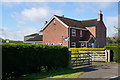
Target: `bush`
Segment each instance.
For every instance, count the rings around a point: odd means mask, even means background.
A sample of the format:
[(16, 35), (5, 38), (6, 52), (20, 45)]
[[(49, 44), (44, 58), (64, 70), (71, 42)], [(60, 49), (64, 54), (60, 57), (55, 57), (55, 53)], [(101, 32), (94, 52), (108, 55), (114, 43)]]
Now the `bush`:
[(6, 79), (12, 77), (16, 77), (24, 74), (38, 72), (42, 71), (43, 69), (46, 70), (50, 70), (54, 68), (54, 69), (60, 67), (67, 67), (68, 65), (68, 59), (69, 55), (68, 53), (68, 49), (67, 47), (59, 46), (52, 46), (36, 44), (2, 44), (2, 57), (3, 65), (2, 63), (3, 73), (3, 79)]
[(113, 61), (116, 62), (120, 62), (120, 52), (119, 54), (120, 50), (120, 46), (107, 46), (104, 48), (109, 49), (111, 50), (111, 54), (113, 54), (113, 55), (112, 58), (113, 56)]

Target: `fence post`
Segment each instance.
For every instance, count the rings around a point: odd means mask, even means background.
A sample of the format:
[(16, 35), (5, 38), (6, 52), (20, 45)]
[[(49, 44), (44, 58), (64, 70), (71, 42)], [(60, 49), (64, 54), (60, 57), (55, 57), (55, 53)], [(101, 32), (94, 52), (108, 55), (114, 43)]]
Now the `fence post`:
[(108, 56), (108, 62), (110, 62), (110, 50), (107, 50)]
[(68, 67), (71, 68), (72, 68), (71, 59), (71, 51), (69, 51), (69, 56)]
[(108, 61), (107, 50), (105, 50), (105, 62), (107, 62)]

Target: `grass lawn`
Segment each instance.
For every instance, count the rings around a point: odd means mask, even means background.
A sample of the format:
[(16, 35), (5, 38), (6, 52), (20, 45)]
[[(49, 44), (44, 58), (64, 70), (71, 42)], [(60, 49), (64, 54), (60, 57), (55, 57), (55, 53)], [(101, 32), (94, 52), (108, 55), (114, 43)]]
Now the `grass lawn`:
[(44, 80), (55, 79), (58, 78), (56, 79), (65, 78), (67, 79), (63, 79), (65, 80), (70, 80), (68, 79), (67, 78), (78, 78), (81, 74), (85, 73), (79, 70), (75, 70), (68, 68), (59, 68), (61, 69), (53, 70), (52, 70), (48, 72), (44, 72), (31, 74), (25, 75), (21, 77), (14, 79), (11, 80)]

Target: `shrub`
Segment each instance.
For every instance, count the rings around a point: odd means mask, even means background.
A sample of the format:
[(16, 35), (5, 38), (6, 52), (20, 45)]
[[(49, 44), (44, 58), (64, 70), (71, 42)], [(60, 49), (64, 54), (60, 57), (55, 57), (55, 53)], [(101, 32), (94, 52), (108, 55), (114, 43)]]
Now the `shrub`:
[(2, 44), (2, 59), (3, 65), (2, 63), (3, 71), (3, 78), (6, 79), (11, 77), (15, 77), (19, 76), (23, 74), (38, 72), (42, 71), (43, 69), (48, 70), (55, 68), (62, 67), (67, 67), (68, 65), (68, 58), (69, 54), (68, 53), (68, 49), (67, 47), (59, 46), (52, 46), (36, 44)]
[(112, 58), (113, 56), (113, 61), (116, 62), (120, 62), (120, 52), (119, 54), (120, 50), (120, 46), (107, 46), (104, 48), (109, 49), (111, 50), (111, 54), (113, 54), (113, 55)]

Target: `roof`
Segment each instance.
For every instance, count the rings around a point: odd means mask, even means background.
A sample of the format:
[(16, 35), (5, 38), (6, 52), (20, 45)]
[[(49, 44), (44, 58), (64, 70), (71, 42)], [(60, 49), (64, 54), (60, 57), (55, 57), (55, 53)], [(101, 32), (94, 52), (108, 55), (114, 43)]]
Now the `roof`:
[(96, 26), (97, 24), (97, 19), (92, 19), (79, 21), (79, 20), (72, 19), (62, 16), (55, 15), (48, 21), (47, 25), (46, 23), (45, 25), (42, 29), (42, 30), (47, 27), (48, 24), (55, 18), (59, 19), (59, 21), (63, 24), (68, 27), (73, 27), (82, 28), (86, 29), (86, 27)]
[(98, 25), (97, 24), (97, 19), (92, 19), (88, 20), (84, 20), (80, 22), (82, 23), (84, 27), (89, 27)]
[(54, 15), (58, 18), (68, 26), (73, 27), (83, 28), (83, 26), (81, 22), (77, 20), (72, 19), (60, 16)]
[(68, 18), (60, 16), (54, 15), (57, 17), (63, 22), (67, 25), (71, 27), (85, 28), (86, 27), (96, 26), (97, 22), (97, 19), (93, 19), (80, 21)]
[(27, 37), (39, 35), (38, 33), (34, 33), (34, 34), (27, 35), (24, 37)]
[(33, 38), (31, 38), (25, 41), (42, 41), (43, 39), (43, 35), (38, 35)]

